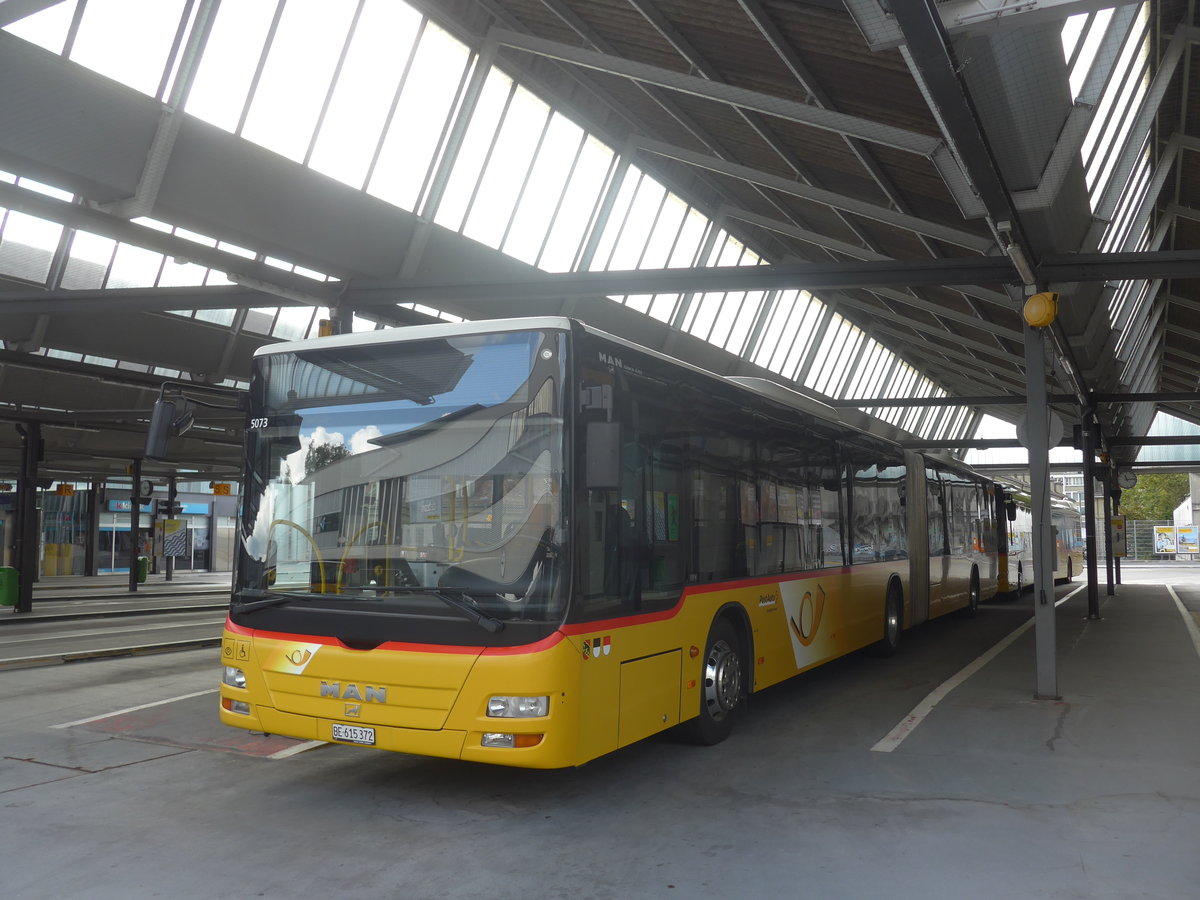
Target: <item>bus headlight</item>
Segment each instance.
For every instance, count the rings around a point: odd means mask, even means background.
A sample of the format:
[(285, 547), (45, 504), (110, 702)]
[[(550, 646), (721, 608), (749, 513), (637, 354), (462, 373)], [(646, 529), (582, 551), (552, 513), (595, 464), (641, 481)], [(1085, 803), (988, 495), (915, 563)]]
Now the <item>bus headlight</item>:
[(244, 671), (238, 668), (229, 666), (224, 666), (222, 681), (225, 685), (244, 689), (246, 686), (246, 680)]
[(487, 717), (510, 718), (529, 718), (548, 716), (549, 696), (537, 696), (533, 697), (517, 696), (494, 696), (488, 699), (487, 710)]

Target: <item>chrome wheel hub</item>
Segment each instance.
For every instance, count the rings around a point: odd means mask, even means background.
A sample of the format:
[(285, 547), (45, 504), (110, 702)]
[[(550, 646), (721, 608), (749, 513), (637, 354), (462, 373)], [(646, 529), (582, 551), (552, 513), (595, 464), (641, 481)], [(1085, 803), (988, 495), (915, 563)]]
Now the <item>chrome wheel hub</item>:
[(742, 678), (740, 662), (737, 654), (725, 640), (718, 640), (710, 648), (705, 662), (704, 681), (705, 703), (710, 717), (716, 721), (720, 721), (730, 714), (740, 701)]

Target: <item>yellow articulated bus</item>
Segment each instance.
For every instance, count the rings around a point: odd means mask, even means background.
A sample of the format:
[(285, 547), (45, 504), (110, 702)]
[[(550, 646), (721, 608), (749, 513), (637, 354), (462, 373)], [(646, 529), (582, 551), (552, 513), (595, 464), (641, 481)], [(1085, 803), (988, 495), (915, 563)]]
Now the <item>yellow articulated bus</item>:
[[(1027, 488), (1002, 482), (997, 485), (1007, 505), (1007, 539), (1002, 542), (1001, 553), (1007, 549), (1007, 565), (1002, 561), (1002, 576), (1006, 571), (1012, 591), (1017, 594), (1033, 582), (1033, 562), (1034, 544), (1030, 494)], [(1073, 502), (1063, 497), (1052, 497), (1050, 501), (1051, 523), (1055, 548), (1053, 560), (1053, 580), (1060, 584), (1070, 581), (1085, 568), (1085, 540), (1083, 534), (1081, 513)]]
[(1002, 504), (993, 484), (953, 461), (925, 457), (841, 423), (833, 410), (769, 381), (720, 377), (561, 317), (419, 326), (275, 345), (258, 351), (250, 390), (243, 506), (234, 594), (223, 639), (222, 722), (279, 735), (506, 765), (545, 768), (575, 766), (669, 728), (705, 744), (725, 739), (747, 695), (863, 647), (894, 654), (904, 629), (995, 595), (999, 577)]

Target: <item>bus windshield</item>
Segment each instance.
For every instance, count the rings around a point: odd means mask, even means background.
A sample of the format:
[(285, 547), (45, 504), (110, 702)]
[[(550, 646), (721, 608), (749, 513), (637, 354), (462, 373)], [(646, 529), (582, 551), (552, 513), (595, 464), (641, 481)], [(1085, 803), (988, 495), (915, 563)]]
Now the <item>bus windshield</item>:
[(247, 486), (242, 517), (237, 599), (232, 614), (250, 614), (283, 606), (404, 615), (411, 620), (466, 617), (493, 631), (508, 621), (560, 621), (565, 600), (557, 586), (556, 561), (565, 555), (561, 498), (564, 432), (562, 414), (562, 334), (506, 332), (424, 340), (344, 341), (256, 358), (247, 432)]

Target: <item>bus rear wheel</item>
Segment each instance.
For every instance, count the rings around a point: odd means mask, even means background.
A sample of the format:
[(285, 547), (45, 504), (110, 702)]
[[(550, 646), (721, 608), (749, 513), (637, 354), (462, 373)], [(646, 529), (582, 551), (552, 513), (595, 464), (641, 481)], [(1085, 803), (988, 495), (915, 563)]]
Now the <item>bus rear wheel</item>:
[(708, 745), (720, 743), (731, 734), (734, 720), (743, 704), (747, 690), (740, 636), (728, 618), (719, 618), (712, 624), (706, 643), (701, 674), (700, 708), (698, 716), (686, 723), (685, 736), (694, 743)]
[(886, 596), (883, 623), (883, 637), (877, 642), (869, 647), (870, 654), (874, 656), (884, 658), (893, 656), (897, 652), (903, 627), (903, 607), (902, 592), (897, 581), (892, 581), (888, 587)]
[(977, 615), (981, 597), (981, 591), (978, 570), (973, 568), (971, 574), (967, 612), (968, 617)]

